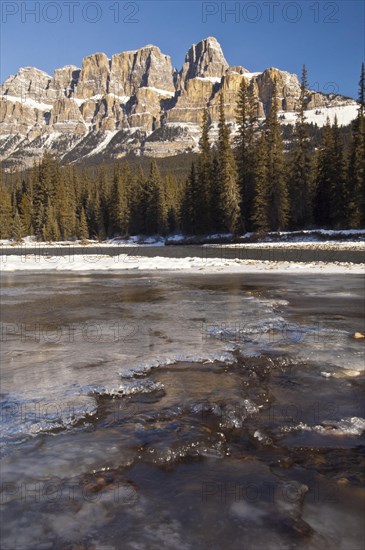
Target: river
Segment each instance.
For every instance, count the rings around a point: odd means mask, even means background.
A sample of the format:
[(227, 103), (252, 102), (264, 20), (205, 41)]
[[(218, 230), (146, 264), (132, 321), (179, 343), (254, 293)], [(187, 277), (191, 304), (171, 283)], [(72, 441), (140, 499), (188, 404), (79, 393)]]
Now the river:
[(1, 461), (1, 550), (85, 549), (94, 550), (191, 549), (288, 550), (297, 549), (359, 550), (364, 547), (364, 340), (351, 338), (356, 331), (364, 331), (364, 283), (361, 275), (291, 274), (196, 274), (163, 272), (113, 273), (5, 273), (2, 278)]

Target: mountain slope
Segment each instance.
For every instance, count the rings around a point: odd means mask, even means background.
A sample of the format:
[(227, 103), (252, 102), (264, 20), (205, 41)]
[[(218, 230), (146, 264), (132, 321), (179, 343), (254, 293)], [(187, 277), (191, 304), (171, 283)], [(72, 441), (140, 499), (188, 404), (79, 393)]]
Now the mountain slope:
[[(192, 46), (187, 53), (182, 69), (178, 71), (172, 67), (170, 57), (162, 53), (158, 47), (149, 45), (135, 51), (130, 51), (114, 54), (110, 60), (103, 52), (84, 57), (81, 69), (71, 65), (55, 70), (53, 77), (33, 67), (21, 68), (15, 76), (11, 76), (1, 85), (0, 102), (0, 159), (6, 169), (14, 165), (28, 166), (47, 149), (61, 156), (64, 162), (86, 162), (94, 157), (110, 160), (130, 153), (156, 157), (170, 156), (196, 150), (200, 134), (200, 126), (204, 108), (208, 108), (211, 120), (211, 136), (215, 139), (217, 127), (220, 91), (224, 93), (227, 120), (234, 126), (237, 96), (242, 77), (253, 81), (258, 101), (258, 117), (264, 117), (269, 107), (274, 80), (276, 76), (280, 97), (283, 123), (294, 123), (300, 88), (297, 76), (271, 67), (260, 73), (251, 73), (243, 67), (229, 67), (219, 44), (215, 38), (209, 37)], [(309, 90), (307, 98), (307, 119), (322, 126), (328, 115), (332, 121), (336, 113), (340, 124), (347, 124), (357, 116), (357, 104), (354, 100), (333, 94), (326, 95)]]

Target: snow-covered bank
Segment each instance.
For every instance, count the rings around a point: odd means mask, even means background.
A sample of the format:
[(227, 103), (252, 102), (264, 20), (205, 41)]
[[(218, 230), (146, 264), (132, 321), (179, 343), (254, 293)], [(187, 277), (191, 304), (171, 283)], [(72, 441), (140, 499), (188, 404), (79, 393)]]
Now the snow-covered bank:
[(241, 243), (213, 244), (207, 244), (202, 246), (207, 247), (223, 247), (231, 248), (254, 249), (260, 248), (273, 250), (278, 249), (285, 249), (298, 250), (302, 249), (309, 250), (359, 250), (363, 249), (365, 253), (365, 242), (357, 241), (305, 241), (273, 242), (267, 241), (269, 242)]
[(38, 241), (34, 236), (28, 236), (23, 238), (21, 242), (18, 243), (11, 239), (4, 239), (0, 240), (0, 248), (4, 249), (16, 247), (27, 248), (54, 248), (58, 247), (71, 248), (93, 248), (117, 246), (165, 246), (165, 238), (158, 236), (153, 236), (144, 238), (137, 236), (133, 236), (126, 238), (120, 238), (106, 239), (105, 241), (101, 241), (89, 239), (85, 241), (78, 240), (58, 241)]
[(365, 264), (318, 262), (308, 263), (281, 261), (264, 261), (233, 259), (210, 258), (196, 257), (172, 258), (157, 256), (151, 257), (122, 255), (114, 256), (95, 254), (91, 254), (63, 256), (37, 256), (29, 254), (20, 256), (10, 255), (1, 257), (0, 267), (3, 272), (32, 271), (52, 272), (57, 271), (89, 271), (124, 271), (128, 270), (151, 271), (157, 270), (166, 271), (180, 271), (214, 273), (235, 273), (244, 272), (256, 273), (268, 271), (276, 272), (319, 273), (345, 273), (364, 274)]
[(82, 247), (93, 248), (113, 247), (122, 246), (144, 247), (172, 245), (203, 245), (212, 246), (221, 244), (226, 246), (251, 245), (256, 247), (261, 246), (298, 246), (309, 247), (313, 245), (354, 247), (365, 246), (365, 229), (330, 230), (318, 229), (307, 230), (272, 232), (260, 237), (254, 233), (246, 233), (238, 237), (230, 233), (225, 233), (196, 236), (188, 236), (177, 233), (162, 237), (158, 235), (148, 237), (139, 235), (127, 237), (120, 237), (112, 238), (101, 241), (89, 239), (85, 241), (76, 240), (48, 242), (40, 242), (33, 236), (24, 237), (21, 243), (17, 243), (10, 239), (0, 239), (0, 250), (14, 247), (31, 248), (37, 247), (42, 248), (49, 248), (62, 247), (69, 248), (73, 247), (78, 248)]

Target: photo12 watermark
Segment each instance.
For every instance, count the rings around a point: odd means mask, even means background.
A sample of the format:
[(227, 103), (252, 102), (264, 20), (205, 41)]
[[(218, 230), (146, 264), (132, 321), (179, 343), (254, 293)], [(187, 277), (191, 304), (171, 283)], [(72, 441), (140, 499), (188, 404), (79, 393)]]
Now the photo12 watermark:
[(250, 1), (246, 2), (202, 2), (201, 11), (202, 23), (215, 23), (219, 22), (225, 24), (256, 24), (260, 22), (265, 22), (273, 24), (280, 21), (285, 23), (292, 24), (298, 23), (303, 21), (308, 22), (334, 24), (339, 23), (340, 11), (340, 4), (337, 2), (326, 2), (264, 1)]
[(116, 320), (108, 322), (90, 321), (79, 323), (66, 323), (61, 325), (52, 323), (40, 323), (35, 321), (34, 323), (0, 323), (1, 343), (18, 341), (24, 343), (63, 344), (78, 344), (82, 343), (91, 344), (120, 343), (137, 342), (140, 331), (140, 325), (130, 321)]
[(24, 24), (31, 23), (43, 23), (56, 24), (60, 22), (73, 24), (83, 22), (89, 24), (95, 24), (103, 21), (105, 22), (119, 24), (136, 24), (140, 22), (140, 3), (132, 1), (76, 1), (13, 1), (6, 0), (1, 3), (1, 21), (4, 25), (10, 22), (15, 22)]

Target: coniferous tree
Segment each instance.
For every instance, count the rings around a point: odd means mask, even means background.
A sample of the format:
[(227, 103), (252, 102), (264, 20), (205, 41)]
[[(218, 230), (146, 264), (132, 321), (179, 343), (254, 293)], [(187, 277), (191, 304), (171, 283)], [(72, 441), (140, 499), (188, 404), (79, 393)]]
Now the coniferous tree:
[(10, 237), (12, 224), (12, 213), (11, 194), (2, 181), (2, 172), (0, 167), (0, 239), (6, 239)]
[(253, 208), (255, 156), (254, 130), (257, 119), (257, 102), (252, 80), (248, 85), (245, 77), (243, 77), (241, 83), (238, 96), (238, 102), (236, 116), (236, 120), (238, 127), (238, 132), (236, 140), (237, 146), (237, 157), (238, 181), (240, 192), (241, 226), (243, 230), (251, 230), (251, 216)]
[(220, 218), (220, 185), (219, 164), (217, 152), (213, 155), (212, 166), (211, 191), (210, 215), (211, 217), (212, 230), (215, 231), (220, 230), (218, 222)]
[(129, 235), (130, 212), (128, 196), (128, 186), (129, 182), (128, 179), (130, 176), (128, 166), (124, 168), (123, 173), (119, 164), (115, 164), (114, 171), (112, 191), (110, 200), (111, 218), (111, 230), (113, 234), (125, 235)]
[(255, 140), (255, 129), (257, 125), (258, 117), (258, 102), (253, 79), (252, 79), (248, 86), (248, 104), (249, 108), (248, 115), (247, 140), (247, 145), (245, 185), (243, 196), (244, 208), (243, 219), (245, 220), (246, 230), (251, 231), (252, 229), (251, 216), (253, 209), (255, 178), (257, 146)]
[(145, 204), (146, 208), (145, 213), (145, 222), (146, 234), (150, 235), (157, 234), (163, 235), (166, 233), (167, 225), (167, 217), (165, 201), (163, 187), (159, 171), (156, 162), (152, 160), (150, 167), (150, 173), (145, 186)]
[(275, 77), (269, 115), (267, 116), (266, 123), (267, 157), (268, 198), (269, 204), (270, 229), (274, 231), (279, 231), (285, 228), (288, 222), (289, 204), (283, 146), (282, 134), (278, 118), (277, 82)]
[(11, 236), (17, 244), (22, 242), (22, 238), (25, 236), (25, 232), (23, 224), (21, 218), (17, 209), (15, 211), (11, 231)]
[(47, 206), (50, 196), (51, 177), (50, 162), (50, 158), (46, 155), (38, 165), (34, 164), (32, 172), (32, 179), (34, 194), (33, 202), (34, 204), (34, 208), (33, 226), (37, 239), (42, 239), (46, 221), (46, 212)]
[(254, 177), (254, 189), (253, 208), (251, 218), (251, 222), (254, 230), (260, 233), (264, 233), (268, 232), (270, 228), (269, 211), (268, 177), (267, 170), (267, 148), (265, 132), (262, 132), (258, 147), (257, 160)]
[(317, 156), (316, 175), (314, 203), (314, 214), (315, 222), (318, 227), (330, 227), (332, 219), (331, 197), (331, 193), (333, 189), (334, 175), (334, 157), (333, 134), (328, 117), (323, 131), (323, 135)]
[(337, 120), (337, 116), (336, 115), (332, 129), (332, 144), (333, 150), (332, 154), (333, 160), (333, 177), (331, 193), (329, 198), (330, 204), (330, 214), (331, 226), (335, 228), (343, 228), (346, 223), (346, 218), (344, 208), (346, 199), (345, 192), (345, 166), (343, 150), (344, 149)]
[(86, 241), (89, 237), (89, 232), (88, 227), (87, 220), (84, 207), (81, 210), (79, 222), (78, 232), (78, 236), (81, 241)]
[(32, 198), (33, 194), (31, 184), (31, 182), (27, 182), (23, 179), (22, 186), (21, 197), (19, 203), (18, 210), (21, 220), (24, 229), (25, 235), (32, 235), (33, 233), (32, 218), (33, 220), (33, 200)]
[(207, 109), (205, 109), (203, 114), (202, 127), (202, 134), (199, 142), (200, 152), (197, 169), (196, 182), (195, 202), (196, 216), (196, 233), (203, 234), (209, 232), (211, 225), (211, 220), (210, 216), (211, 212), (211, 189), (212, 167), (211, 150), (209, 138), (209, 115)]
[(190, 173), (185, 185), (184, 194), (181, 210), (181, 223), (183, 232), (190, 235), (193, 235), (197, 233), (197, 220), (196, 197), (197, 181), (195, 165), (196, 164), (192, 163)]
[(146, 233), (145, 223), (146, 203), (146, 195), (145, 191), (146, 187), (146, 178), (141, 166), (139, 166), (136, 175), (132, 189), (130, 191), (130, 210), (131, 216), (130, 231), (132, 235), (142, 234)]
[(66, 166), (59, 175), (59, 179), (57, 187), (56, 209), (57, 209), (56, 215), (61, 239), (67, 240), (75, 236), (76, 230), (76, 196), (74, 186), (72, 180), (72, 174), (69, 166)]
[(174, 175), (169, 172), (166, 176), (164, 184), (165, 198), (166, 207), (167, 215), (167, 227), (169, 233), (175, 232), (179, 226), (179, 219), (180, 197), (180, 191), (178, 187), (176, 179)]
[(235, 158), (231, 147), (229, 131), (225, 118), (223, 93), (220, 98), (218, 133), (218, 148), (217, 152), (218, 166), (218, 216), (215, 221), (216, 227), (219, 231), (227, 231), (233, 233), (237, 231), (240, 218), (240, 198), (237, 177), (237, 171)]
[(50, 241), (50, 242), (59, 240), (60, 234), (58, 225), (54, 209), (50, 199), (49, 200), (45, 212), (45, 223), (42, 229), (42, 233), (41, 233), (43, 241)]
[(112, 215), (110, 207), (110, 203), (111, 187), (108, 181), (104, 164), (101, 164), (98, 168), (96, 177), (100, 200), (101, 209), (100, 216), (103, 226), (104, 225), (107, 235), (112, 235)]
[(351, 143), (349, 163), (347, 191), (348, 192), (347, 223), (352, 228), (365, 227), (365, 71), (363, 62), (362, 66), (359, 89), (359, 105), (357, 117), (353, 124), (352, 142)]
[(308, 132), (308, 126), (306, 122), (305, 112), (307, 97), (307, 72), (304, 64), (302, 73), (300, 94), (296, 125), (294, 131), (294, 144), (291, 155), (289, 182), (290, 206), (290, 221), (293, 229), (300, 229), (308, 226), (312, 221), (311, 186), (311, 163), (310, 144)]
[(105, 240), (106, 236), (106, 231), (104, 223), (104, 218), (101, 205), (101, 201), (99, 191), (97, 190), (94, 197), (94, 211), (95, 229), (98, 240), (101, 241)]

